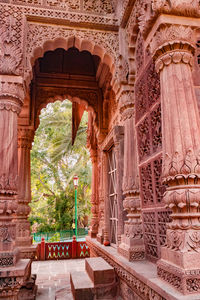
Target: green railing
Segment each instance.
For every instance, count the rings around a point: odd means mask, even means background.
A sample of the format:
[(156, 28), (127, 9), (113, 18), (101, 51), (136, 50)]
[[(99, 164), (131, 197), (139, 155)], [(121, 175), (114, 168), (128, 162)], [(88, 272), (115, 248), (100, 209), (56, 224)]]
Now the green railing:
[[(71, 240), (74, 234), (73, 230), (72, 229), (70, 230), (66, 230), (51, 232), (41, 232), (32, 234), (34, 243), (39, 243), (41, 242), (41, 238), (44, 237), (46, 242), (53, 242), (60, 241), (65, 242), (63, 241)], [(77, 233), (77, 239), (85, 237), (88, 233), (88, 231), (83, 228), (78, 228)]]

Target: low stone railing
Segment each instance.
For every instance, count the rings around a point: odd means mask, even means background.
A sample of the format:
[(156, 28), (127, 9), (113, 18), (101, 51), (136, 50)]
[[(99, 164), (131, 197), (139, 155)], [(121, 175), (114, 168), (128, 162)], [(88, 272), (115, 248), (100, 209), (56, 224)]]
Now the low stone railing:
[(53, 242), (49, 243), (49, 242), (46, 243), (44, 238), (43, 237), (40, 244), (38, 244), (36, 257), (35, 260), (53, 260), (66, 259), (85, 258), (90, 256), (90, 251), (85, 241), (76, 241), (76, 237), (74, 236), (73, 235), (73, 240), (70, 242)]

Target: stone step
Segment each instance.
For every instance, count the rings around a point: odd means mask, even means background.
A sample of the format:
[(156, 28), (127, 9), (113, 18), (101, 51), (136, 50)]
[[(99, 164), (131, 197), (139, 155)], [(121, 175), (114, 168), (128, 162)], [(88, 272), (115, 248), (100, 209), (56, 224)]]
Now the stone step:
[(107, 263), (103, 258), (99, 257), (94, 257), (92, 258), (86, 258), (85, 261), (85, 268), (90, 278), (94, 284), (94, 286), (102, 285), (113, 284), (115, 281), (115, 275), (114, 268)]
[(93, 292), (94, 286), (93, 282), (91, 280), (86, 271), (77, 271), (75, 272), (71, 272), (70, 275), (71, 288), (73, 296), (75, 300), (93, 300), (94, 298)]
[(55, 300), (72, 300), (73, 298), (73, 296), (71, 292), (71, 288), (69, 291), (69, 288), (62, 288), (56, 291)]

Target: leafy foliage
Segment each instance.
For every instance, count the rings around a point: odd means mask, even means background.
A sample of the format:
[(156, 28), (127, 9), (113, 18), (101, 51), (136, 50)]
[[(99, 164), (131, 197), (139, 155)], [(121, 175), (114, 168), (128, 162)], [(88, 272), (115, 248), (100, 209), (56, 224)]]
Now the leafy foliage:
[(37, 222), (38, 226), (37, 231), (48, 231), (55, 230), (70, 229), (73, 221), (75, 208), (74, 207), (74, 194), (73, 177), (75, 173), (79, 176), (78, 197), (78, 220), (79, 226), (86, 226), (90, 215), (91, 173), (91, 164), (88, 151), (86, 147), (87, 113), (84, 113), (77, 135), (74, 146), (72, 148), (71, 140), (72, 104), (66, 100), (62, 102), (58, 101), (53, 104), (49, 104), (46, 109), (43, 109), (40, 118), (40, 125), (36, 132), (33, 147), (31, 153), (31, 170), (32, 192), (31, 213), (29, 219), (32, 225)]

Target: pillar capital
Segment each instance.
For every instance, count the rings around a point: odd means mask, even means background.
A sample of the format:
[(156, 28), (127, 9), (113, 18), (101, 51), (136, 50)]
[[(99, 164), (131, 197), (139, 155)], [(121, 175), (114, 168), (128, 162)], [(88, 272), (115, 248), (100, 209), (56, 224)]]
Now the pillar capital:
[(23, 79), (21, 76), (4, 75), (0, 75), (0, 110), (5, 110), (10, 111), (10, 110), (19, 114), (21, 110), (21, 106), (23, 105), (25, 92), (24, 88)]
[(172, 63), (176, 64), (181, 63), (188, 64), (192, 66), (195, 49), (195, 36), (193, 27), (183, 25), (173, 24), (161, 24), (152, 39), (150, 43), (150, 49), (153, 57), (156, 63), (156, 68), (157, 72), (161, 71), (165, 65), (166, 66)]
[(18, 126), (18, 148), (23, 148), (30, 149), (31, 151), (32, 145), (32, 144), (34, 136), (34, 130), (32, 128), (28, 128), (24, 126)]
[(165, 0), (153, 0), (152, 3), (152, 9), (155, 14), (166, 13), (174, 15), (180, 15), (188, 17), (198, 17), (200, 13), (200, 8), (199, 1), (197, 0), (169, 0), (171, 1)]
[(134, 105), (134, 93), (133, 91), (129, 89), (126, 89), (122, 91), (120, 96), (119, 101), (120, 112), (122, 116), (122, 119), (126, 119), (126, 118), (131, 116), (133, 111)]

